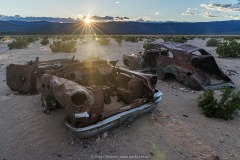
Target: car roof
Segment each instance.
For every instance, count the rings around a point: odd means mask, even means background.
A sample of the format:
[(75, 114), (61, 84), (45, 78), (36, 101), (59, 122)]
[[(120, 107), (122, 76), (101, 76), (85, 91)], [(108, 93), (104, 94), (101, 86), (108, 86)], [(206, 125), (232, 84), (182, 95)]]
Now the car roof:
[(184, 51), (190, 53), (197, 50), (203, 50), (203, 49), (192, 45), (180, 43), (172, 42), (164, 42), (154, 41), (156, 42), (152, 42), (151, 44), (160, 45), (165, 47), (171, 50), (174, 50), (172, 49), (177, 50)]

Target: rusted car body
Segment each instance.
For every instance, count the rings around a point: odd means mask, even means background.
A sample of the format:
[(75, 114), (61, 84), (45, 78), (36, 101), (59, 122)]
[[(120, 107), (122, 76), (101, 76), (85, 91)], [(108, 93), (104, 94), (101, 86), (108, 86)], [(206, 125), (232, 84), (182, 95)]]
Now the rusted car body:
[(52, 70), (57, 69), (65, 65), (78, 62), (77, 60), (74, 60), (74, 56), (72, 59), (59, 59), (46, 61), (42, 61), (40, 62), (38, 57), (37, 56), (35, 61), (31, 61), (23, 65), (17, 64), (11, 64), (6, 67), (6, 81), (9, 88), (13, 91), (19, 92), (22, 93), (28, 93), (33, 94), (37, 93), (37, 81), (38, 77), (42, 77), (40, 76), (45, 73), (46, 70)]
[(119, 125), (126, 122), (130, 121), (139, 116), (154, 109), (162, 98), (162, 93), (156, 90), (155, 86), (157, 82), (157, 77), (149, 74), (138, 73), (115, 67), (106, 61), (102, 60), (100, 61), (86, 61), (79, 63), (68, 65), (57, 70), (49, 71), (41, 77), (41, 89), (42, 105), (45, 110), (49, 109), (51, 110), (60, 106), (64, 108), (66, 112), (66, 126), (72, 131), (77, 133), (80, 137), (85, 138), (94, 136)]
[(35, 68), (40, 76), (40, 80), (35, 82), (33, 87), (29, 83), (30, 88), (36, 88), (36, 85), (41, 94), (41, 99), (43, 111), (49, 113), (53, 110), (61, 107), (65, 109), (66, 117), (66, 126), (72, 131), (78, 134), (82, 138), (86, 138), (91, 137), (118, 126), (123, 123), (132, 121), (135, 118), (154, 109), (162, 98), (162, 93), (154, 88), (157, 82), (157, 77), (153, 75), (135, 72), (116, 67), (116, 62), (112, 62), (110, 63), (104, 60), (100, 60), (98, 61), (86, 61), (74, 63), (66, 63), (57, 68), (46, 68), (41, 72)]
[(215, 60), (213, 56), (205, 50), (201, 48), (186, 44), (169, 42), (153, 42), (145, 49), (144, 53), (141, 53), (129, 55), (124, 55), (123, 60), (124, 64), (130, 69), (137, 70), (144, 72), (150, 71), (157, 74), (158, 78), (163, 80), (170, 75), (180, 82), (188, 86), (193, 89), (197, 90), (208, 89), (219, 89), (227, 86), (234, 87), (234, 84), (228, 76), (220, 69)]

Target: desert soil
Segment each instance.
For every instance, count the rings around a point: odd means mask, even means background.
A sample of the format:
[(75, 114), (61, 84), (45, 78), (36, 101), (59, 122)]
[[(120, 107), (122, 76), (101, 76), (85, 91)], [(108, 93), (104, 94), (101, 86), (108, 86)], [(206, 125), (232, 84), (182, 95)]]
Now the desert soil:
[[(17, 50), (8, 50), (7, 44), (0, 44), (0, 151), (0, 158), (5, 160), (14, 159), (78, 159), (82, 160), (87, 159), (125, 159), (130, 158), (163, 159), (210, 159), (217, 156), (221, 159), (231, 160), (240, 159), (240, 116), (237, 116), (232, 120), (227, 121), (219, 119), (208, 118), (203, 115), (201, 110), (197, 105), (197, 99), (204, 91), (193, 91), (186, 87), (174, 81), (158, 81), (157, 88), (164, 93), (163, 99), (153, 113), (144, 115), (129, 125), (124, 125), (93, 138), (82, 140), (65, 128), (64, 121), (64, 110), (60, 109), (56, 110), (49, 115), (42, 113), (40, 105), (40, 95), (18, 95), (11, 91), (6, 84), (6, 66), (12, 63), (23, 64), (38, 57), (42, 60), (71, 57), (75, 55), (76, 59), (81, 60), (85, 59), (91, 53), (97, 54), (102, 58), (110, 60), (120, 60), (119, 65), (122, 66), (122, 58), (123, 54), (129, 54), (135, 52), (143, 51), (143, 42), (134, 43), (124, 42), (121, 47), (116, 44), (112, 38), (110, 46), (99, 46), (96, 42), (86, 43), (82, 43), (78, 40), (77, 53), (72, 54), (60, 53), (52, 53), (48, 46), (43, 46), (38, 42), (31, 43), (28, 48)], [(223, 69), (225, 73), (229, 74), (236, 86), (236, 91), (240, 90), (240, 59), (219, 59), (214, 47), (205, 47), (207, 39), (203, 40), (196, 38), (186, 43), (202, 47), (214, 55), (219, 66)], [(130, 156), (128, 157), (119, 157), (121, 156)]]

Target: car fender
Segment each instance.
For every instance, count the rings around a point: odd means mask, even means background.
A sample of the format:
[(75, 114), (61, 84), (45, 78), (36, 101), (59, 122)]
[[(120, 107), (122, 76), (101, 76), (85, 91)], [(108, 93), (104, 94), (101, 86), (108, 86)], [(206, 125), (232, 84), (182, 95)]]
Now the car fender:
[(161, 79), (164, 79), (166, 74), (172, 74), (176, 79), (177, 80), (182, 83), (188, 86), (192, 89), (198, 90), (202, 90), (203, 88), (202, 84), (201, 86), (201, 82), (197, 77), (197, 75), (196, 75), (191, 71), (186, 70), (180, 67), (174, 66), (175, 65), (172, 65), (168, 66), (164, 68), (163, 68), (162, 72)]

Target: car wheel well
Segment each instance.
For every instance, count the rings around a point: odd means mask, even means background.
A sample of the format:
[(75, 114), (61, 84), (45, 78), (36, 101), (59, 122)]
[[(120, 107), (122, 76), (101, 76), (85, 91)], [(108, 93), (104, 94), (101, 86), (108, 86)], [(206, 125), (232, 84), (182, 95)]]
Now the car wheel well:
[(172, 73), (165, 73), (163, 77), (163, 80), (172, 79), (176, 79), (175, 75)]
[(126, 65), (128, 68), (130, 65), (130, 63), (128, 59), (124, 59), (123, 61), (124, 65)]

